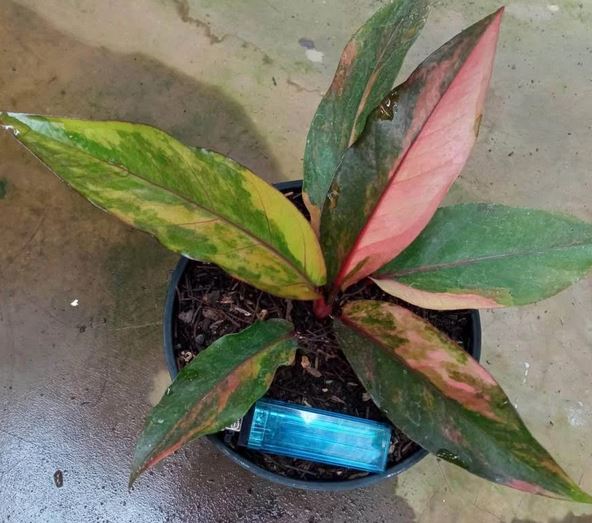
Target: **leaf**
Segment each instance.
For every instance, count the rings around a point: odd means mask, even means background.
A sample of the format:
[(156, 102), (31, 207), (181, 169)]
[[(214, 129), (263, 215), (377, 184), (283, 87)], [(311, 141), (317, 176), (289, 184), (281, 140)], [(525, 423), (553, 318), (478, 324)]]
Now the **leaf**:
[(464, 204), (439, 209), (427, 227), (405, 251), (378, 271), (373, 280), (384, 290), (420, 307), (438, 309), (485, 308), (528, 304), (552, 296), (586, 275), (592, 268), (592, 225), (571, 217), (538, 210), (520, 209), (491, 204)]
[(199, 354), (181, 371), (160, 401), (148, 415), (145, 426), (136, 446), (130, 482), (130, 487), (140, 474), (174, 452), (192, 439), (217, 432), (243, 416), (255, 401), (267, 391), (279, 366), (292, 364), (297, 346), (293, 333), (293, 326), (287, 321), (275, 319), (264, 322), (257, 322), (240, 333), (227, 335), (219, 339)]
[(310, 212), (313, 225), (317, 232), (321, 208), (337, 167), (344, 151), (355, 141), (362, 131), (369, 113), (378, 106), (391, 89), (408, 50), (415, 40), (424, 24), (427, 14), (427, 0), (398, 0), (387, 5), (375, 13), (354, 35), (344, 49), (332, 83), (317, 109), (308, 134), (304, 159), (304, 172), (303, 197)]
[(592, 497), (582, 491), (566, 474), (529, 432), (503, 391), (488, 372), (445, 335), (410, 311), (394, 304), (375, 301), (348, 302), (335, 326), (338, 341), (349, 362), (374, 401), (397, 427), (413, 440), (434, 454), (486, 479), (528, 492), (592, 503)]
[(315, 235), (305, 218), (283, 195), (244, 167), (221, 155), (202, 149), (189, 149), (169, 135), (153, 127), (123, 122), (104, 122), (73, 120), (12, 113), (0, 113), (0, 126), (13, 131), (15, 137), (60, 177), (94, 204), (139, 229), (154, 235), (165, 246), (190, 258), (215, 263), (234, 276), (260, 289), (286, 298), (313, 299), (319, 295), (315, 288), (325, 282), (324, 261)]
[(461, 170), (476, 139), (486, 92), (491, 73), (502, 12), (499, 10), (462, 32), (435, 52), (418, 67), (405, 83), (395, 89), (369, 118), (364, 134), (344, 155), (329, 192), (322, 213), (320, 238), (327, 263), (328, 281), (343, 289), (377, 270), (408, 246), (427, 224)]

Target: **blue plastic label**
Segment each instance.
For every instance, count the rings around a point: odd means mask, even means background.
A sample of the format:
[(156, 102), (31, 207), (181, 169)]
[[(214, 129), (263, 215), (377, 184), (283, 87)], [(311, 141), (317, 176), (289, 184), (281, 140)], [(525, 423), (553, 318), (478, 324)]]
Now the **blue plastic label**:
[(248, 431), (246, 442), (247, 447), (265, 452), (371, 472), (381, 472), (385, 470), (391, 435), (391, 427), (382, 423), (333, 412), (266, 399), (257, 401), (254, 407), (251, 424), (243, 429)]

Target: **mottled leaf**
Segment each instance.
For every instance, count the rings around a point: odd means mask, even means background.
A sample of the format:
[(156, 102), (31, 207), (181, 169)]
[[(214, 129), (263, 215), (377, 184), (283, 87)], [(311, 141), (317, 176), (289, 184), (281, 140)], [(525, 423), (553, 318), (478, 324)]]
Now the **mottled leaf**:
[(501, 9), (462, 32), (434, 53), (420, 65), (404, 84), (396, 88), (370, 116), (364, 134), (344, 155), (324, 204), (321, 222), (321, 244), (327, 260), (328, 281), (343, 289), (380, 268), (410, 244), (426, 225), (461, 170), (476, 139), (487, 87), (489, 83), (502, 14)]
[(394, 424), (416, 442), (434, 454), (486, 479), (528, 492), (592, 503), (592, 499), (574, 483), (529, 432), (503, 391), (488, 372), (444, 334), (410, 311), (394, 304), (375, 301), (356, 301), (346, 305), (335, 328), (338, 341), (348, 360), (372, 398)]
[(552, 296), (584, 276), (592, 269), (592, 225), (571, 217), (538, 210), (520, 209), (491, 204), (464, 204), (439, 209), (427, 227), (405, 251), (377, 272), (373, 279), (383, 290), (421, 307), (435, 309), (485, 308), (528, 304)]
[(357, 31), (344, 49), (332, 83), (317, 109), (308, 134), (304, 159), (304, 198), (311, 215), (313, 225), (318, 232), (318, 220), (325, 197), (343, 153), (357, 138), (362, 131), (369, 113), (378, 106), (391, 89), (407, 52), (422, 28), (427, 14), (427, 0), (399, 0), (388, 4), (377, 12)]
[(257, 322), (242, 332), (222, 337), (196, 356), (188, 365), (181, 370), (160, 401), (148, 415), (144, 429), (137, 443), (130, 481), (130, 486), (140, 474), (172, 453), (191, 440), (209, 434), (217, 432), (243, 416), (255, 401), (267, 391), (279, 366), (292, 364), (297, 346), (293, 333), (293, 326), (287, 321), (274, 319), (266, 322)]
[(169, 135), (153, 127), (123, 122), (104, 122), (75, 120), (0, 112), (0, 126), (12, 130), (16, 138), (67, 183), (99, 207), (112, 213), (124, 221), (157, 237), (165, 246), (190, 258), (216, 263), (234, 276), (263, 290), (286, 298), (313, 299), (317, 296), (316, 287), (325, 282), (324, 261), (315, 235), (305, 218), (283, 195), (244, 167), (223, 156), (206, 150), (188, 148)]

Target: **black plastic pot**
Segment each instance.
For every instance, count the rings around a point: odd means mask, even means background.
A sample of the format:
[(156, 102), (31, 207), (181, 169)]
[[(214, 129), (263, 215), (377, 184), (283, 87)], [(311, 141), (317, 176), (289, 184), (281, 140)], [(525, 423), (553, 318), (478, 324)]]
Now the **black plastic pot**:
[[(225, 445), (220, 435), (215, 434), (207, 437), (224, 455), (244, 468), (260, 477), (285, 486), (308, 490), (331, 491), (339, 491), (370, 486), (385, 479), (394, 477), (405, 471), (425, 457), (429, 453), (423, 449), (419, 449), (399, 463), (389, 468), (383, 474), (373, 474), (363, 478), (340, 481), (310, 481), (294, 479), (272, 473), (253, 463)], [(173, 326), (176, 297), (176, 289), (189, 261), (186, 257), (181, 257), (171, 277), (167, 294), (164, 313), (164, 350), (166, 363), (170, 374), (173, 380), (178, 372), (173, 343)], [(480, 360), (481, 348), (481, 329), (479, 312), (471, 310), (470, 333), (468, 351), (476, 360)], [(294, 191), (301, 191), (302, 181), (293, 181), (275, 184), (276, 188), (283, 192)]]

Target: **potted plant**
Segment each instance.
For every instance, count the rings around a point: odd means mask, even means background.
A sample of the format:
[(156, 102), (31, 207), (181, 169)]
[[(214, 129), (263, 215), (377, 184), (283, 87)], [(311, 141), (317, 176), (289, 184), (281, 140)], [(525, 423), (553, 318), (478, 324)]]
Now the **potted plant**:
[[(198, 307), (174, 311), (183, 323), (190, 325), (197, 355), (177, 353), (186, 363), (147, 420), (136, 447), (130, 484), (143, 472), (194, 438), (214, 434), (244, 415), (294, 361), (314, 379), (318, 369), (309, 355), (297, 352), (300, 343), (310, 348), (310, 335), (294, 326), (311, 323), (325, 335), (317, 351), (330, 344), (344, 356), (370, 399), (402, 433), (425, 449), (477, 475), (520, 490), (583, 502), (592, 502), (533, 437), (494, 378), (453, 339), (434, 326), (442, 318), (465, 321), (464, 335), (471, 333), (469, 309), (522, 305), (549, 297), (585, 275), (592, 265), (592, 225), (565, 215), (479, 203), (437, 208), (462, 168), (477, 137), (502, 15), (501, 9), (465, 30), (428, 57), (403, 84), (391, 89), (406, 52), (421, 29), (426, 15), (426, 1), (402, 0), (381, 8), (353, 37), (344, 50), (337, 72), (315, 115), (307, 138), (302, 195), (311, 223), (289, 199), (300, 206), (298, 189), (286, 190), (286, 196), (228, 158), (211, 151), (184, 146), (169, 135), (150, 126), (121, 122), (95, 122), (0, 112), (0, 124), (67, 183), (99, 207), (159, 239), (164, 246), (196, 262), (190, 274), (184, 266), (177, 273), (197, 280)], [(195, 323), (196, 309), (207, 324)]]

